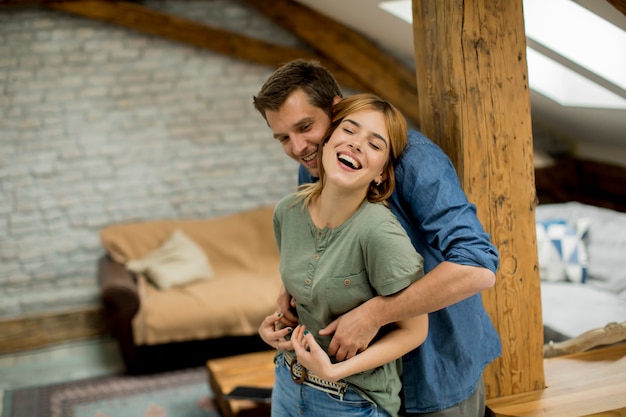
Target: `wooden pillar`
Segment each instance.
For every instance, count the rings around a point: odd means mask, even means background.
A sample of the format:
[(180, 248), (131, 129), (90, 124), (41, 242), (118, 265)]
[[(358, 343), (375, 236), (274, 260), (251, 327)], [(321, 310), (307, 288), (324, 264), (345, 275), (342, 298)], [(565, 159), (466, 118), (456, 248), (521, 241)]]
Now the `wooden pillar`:
[(449, 156), (457, 169), (461, 183), (470, 201), (476, 204), (479, 217), (500, 252), (500, 264), (495, 287), (483, 293), (485, 305), (501, 337), (503, 348), (502, 356), (485, 370), (487, 399), (544, 388), (543, 356), (542, 351), (543, 339), (534, 211), (536, 203), (532, 149), (532, 136), (526, 60), (526, 43), (521, 0), (413, 0), (413, 24), (421, 130), (440, 145)]

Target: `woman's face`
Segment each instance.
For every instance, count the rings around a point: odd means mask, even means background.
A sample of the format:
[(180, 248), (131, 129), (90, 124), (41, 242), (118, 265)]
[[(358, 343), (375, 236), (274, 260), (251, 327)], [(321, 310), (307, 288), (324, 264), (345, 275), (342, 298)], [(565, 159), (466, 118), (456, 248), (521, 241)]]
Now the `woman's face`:
[(346, 115), (324, 146), (322, 161), (326, 178), (326, 183), (332, 183), (342, 187), (353, 189), (367, 188), (372, 181), (376, 183), (384, 180), (383, 172), (390, 155), (390, 142), (385, 120), (381, 112), (371, 109), (363, 109)]

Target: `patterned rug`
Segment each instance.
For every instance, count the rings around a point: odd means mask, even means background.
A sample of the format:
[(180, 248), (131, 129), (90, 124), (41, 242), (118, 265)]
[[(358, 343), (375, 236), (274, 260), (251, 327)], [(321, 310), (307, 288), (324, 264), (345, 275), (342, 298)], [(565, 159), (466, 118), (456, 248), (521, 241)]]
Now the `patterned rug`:
[(132, 376), (110, 376), (45, 386), (21, 389), (1, 392), (0, 403), (0, 417), (188, 417), (219, 417), (220, 415), (212, 400), (212, 393), (208, 385), (206, 368), (201, 367), (152, 375)]

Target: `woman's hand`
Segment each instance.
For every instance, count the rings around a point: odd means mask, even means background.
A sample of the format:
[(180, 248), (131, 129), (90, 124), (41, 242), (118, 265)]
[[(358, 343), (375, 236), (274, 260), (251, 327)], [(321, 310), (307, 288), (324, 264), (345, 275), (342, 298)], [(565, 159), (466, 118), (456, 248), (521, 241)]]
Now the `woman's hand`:
[(293, 350), (292, 343), (286, 339), (286, 336), (292, 332), (292, 328), (283, 326), (280, 321), (281, 313), (275, 313), (266, 317), (261, 324), (258, 330), (258, 332), (263, 341), (272, 347), (278, 350)]
[(304, 325), (299, 325), (293, 332), (291, 340), (292, 345), (298, 360), (306, 369), (311, 371), (321, 378), (335, 382), (342, 378), (336, 376), (335, 367), (326, 353), (319, 345), (312, 334), (308, 331)]

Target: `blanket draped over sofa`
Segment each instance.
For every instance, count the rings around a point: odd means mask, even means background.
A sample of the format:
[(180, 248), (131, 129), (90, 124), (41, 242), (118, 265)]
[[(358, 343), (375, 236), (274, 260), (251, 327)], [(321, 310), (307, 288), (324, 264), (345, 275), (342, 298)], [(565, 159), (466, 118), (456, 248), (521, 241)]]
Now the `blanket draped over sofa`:
[[(156, 363), (164, 361), (170, 363), (173, 355), (180, 355), (178, 362), (189, 366), (204, 363), (208, 358), (268, 348), (258, 337), (257, 330), (263, 318), (274, 311), (281, 283), (278, 267), (279, 257), (273, 234), (272, 219), (273, 207), (264, 207), (210, 219), (144, 221), (112, 225), (101, 230), (100, 237), (106, 253), (98, 266), (105, 312), (112, 333), (118, 340), (128, 371), (132, 373), (157, 371), (177, 367), (173, 364)], [(150, 352), (163, 351), (155, 361)], [(194, 276), (194, 266), (202, 264), (202, 268)], [(188, 276), (182, 284), (177, 274)], [(176, 284), (164, 287), (165, 279)], [(137, 273), (138, 266), (146, 269)], [(199, 263), (197, 256), (204, 257)]]

